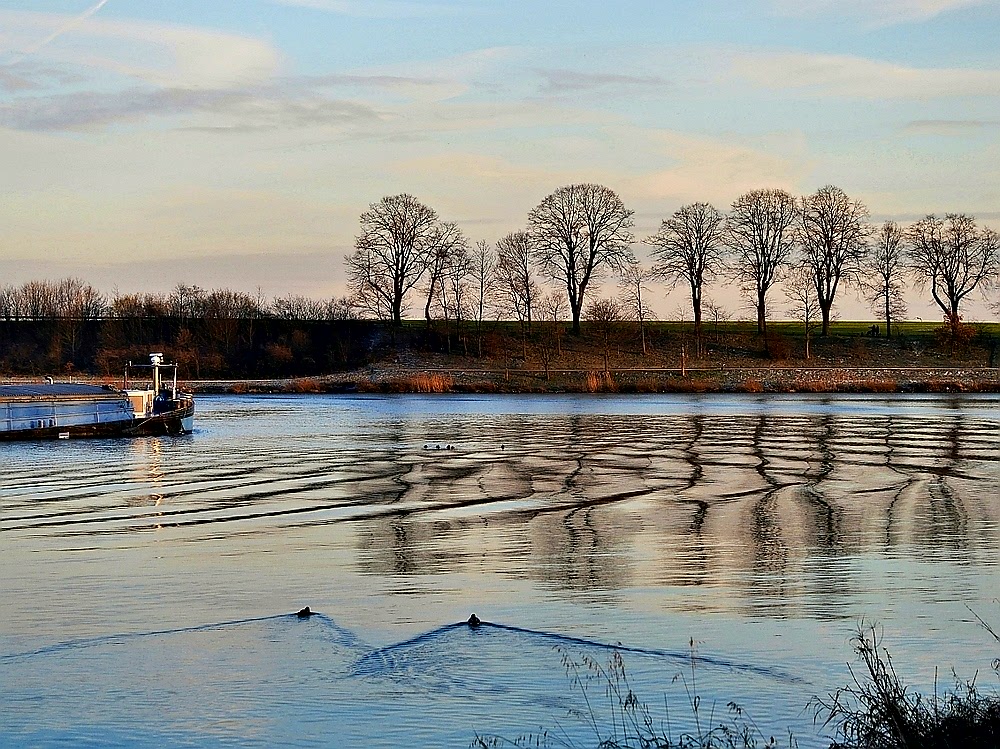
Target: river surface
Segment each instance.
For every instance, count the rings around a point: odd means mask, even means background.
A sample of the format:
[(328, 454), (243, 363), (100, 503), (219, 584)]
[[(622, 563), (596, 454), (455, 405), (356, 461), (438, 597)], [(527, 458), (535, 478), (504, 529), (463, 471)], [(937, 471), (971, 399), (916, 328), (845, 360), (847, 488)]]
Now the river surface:
[[(971, 613), (1000, 625), (1000, 398), (989, 396), (404, 396), (201, 396), (195, 434), (180, 438), (0, 444), (0, 747), (109, 746), (148, 747), (285, 746), (465, 747), (479, 734), (508, 737), (546, 729), (560, 741), (588, 748), (612, 718), (602, 681), (573, 680), (591, 664), (606, 667), (620, 652), (630, 684), (665, 734), (728, 721), (727, 702), (738, 702), (766, 735), (808, 747), (826, 745), (806, 702), (848, 683), (852, 636), (861, 621), (878, 623), (898, 671), (921, 690), (951, 682), (951, 669), (995, 688), (990, 662), (1000, 651)], [(318, 615), (302, 620), (291, 613), (308, 604)], [(473, 611), (485, 622), (476, 629), (463, 624)]]

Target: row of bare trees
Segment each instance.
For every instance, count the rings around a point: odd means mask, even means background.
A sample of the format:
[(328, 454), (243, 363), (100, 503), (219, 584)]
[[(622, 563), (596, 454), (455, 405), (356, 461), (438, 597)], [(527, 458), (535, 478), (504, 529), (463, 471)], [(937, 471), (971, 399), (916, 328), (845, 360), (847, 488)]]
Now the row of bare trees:
[(700, 329), (702, 296), (705, 285), (724, 274), (738, 282), (756, 311), (759, 332), (766, 333), (768, 294), (777, 282), (784, 279), (788, 296), (798, 305), (804, 317), (819, 316), (822, 334), (827, 335), (838, 291), (847, 283), (856, 287), (885, 322), (888, 335), (892, 324), (906, 314), (904, 295), (908, 280), (930, 290), (933, 299), (952, 326), (959, 323), (961, 303), (971, 292), (994, 285), (1000, 272), (1000, 239), (994, 230), (978, 226), (974, 218), (964, 214), (930, 215), (906, 228), (891, 220), (877, 227), (868, 223), (869, 209), (836, 186), (826, 186), (798, 200), (783, 190), (755, 190), (738, 197), (727, 216), (709, 204), (698, 203), (682, 207), (662, 223), (660, 231), (647, 240), (654, 248), (650, 277), (689, 285), (696, 327)]
[[(0, 288), (0, 320), (72, 320), (172, 318), (178, 320), (344, 320), (366, 315), (400, 324), (414, 297), (420, 295), (424, 317), (475, 330), (480, 343), (484, 319), (515, 319), (527, 334), (535, 320), (572, 319), (573, 332), (579, 335), (581, 318), (602, 319), (612, 314), (634, 318), (644, 336), (653, 282), (687, 288), (696, 331), (700, 342), (706, 288), (714, 282), (737, 283), (755, 310), (759, 332), (766, 335), (769, 297), (779, 280), (805, 319), (820, 318), (826, 335), (839, 290), (849, 284), (862, 291), (891, 334), (892, 325), (905, 314), (904, 292), (910, 282), (927, 289), (950, 323), (958, 326), (962, 302), (973, 292), (996, 283), (1000, 246), (997, 233), (964, 214), (930, 215), (905, 228), (894, 222), (871, 226), (867, 206), (832, 185), (800, 198), (778, 189), (753, 190), (735, 199), (727, 214), (704, 202), (682, 206), (662, 222), (658, 231), (643, 241), (651, 248), (651, 264), (642, 264), (634, 256), (633, 213), (613, 190), (593, 183), (559, 187), (528, 213), (526, 226), (496, 241), (470, 243), (456, 223), (442, 221), (435, 211), (408, 194), (386, 197), (363, 212), (354, 252), (346, 258), (351, 297), (322, 300), (293, 295), (268, 300), (261, 294), (180, 284), (168, 293), (103, 294), (81, 280), (37, 281)], [(596, 287), (613, 275), (621, 292), (616, 305), (588, 308), (597, 301)]]
[(319, 300), (299, 295), (289, 295), (268, 300), (260, 294), (254, 295), (230, 289), (216, 289), (209, 291), (195, 285), (179, 284), (169, 293), (139, 293), (106, 295), (80, 279), (69, 278), (56, 281), (38, 280), (0, 287), (0, 320), (9, 321), (69, 320), (86, 321), (110, 318), (174, 318), (182, 321), (198, 319), (272, 319), (321, 321), (355, 319), (357, 315), (354, 302), (346, 297)]
[(561, 303), (551, 299), (553, 285), (569, 313), (577, 335), (587, 298), (608, 274), (616, 274), (622, 291), (621, 308), (642, 325), (649, 315), (647, 300), (651, 282), (688, 287), (697, 339), (701, 340), (705, 287), (720, 279), (737, 284), (756, 312), (758, 332), (767, 333), (768, 301), (775, 284), (784, 280), (788, 295), (806, 315), (820, 318), (822, 335), (827, 335), (838, 293), (846, 284), (858, 288), (885, 322), (887, 334), (906, 311), (903, 295), (909, 281), (928, 289), (948, 321), (957, 326), (962, 302), (973, 290), (991, 287), (1000, 272), (1000, 244), (997, 233), (964, 214), (930, 215), (906, 228), (890, 220), (879, 226), (870, 225), (868, 208), (836, 186), (826, 186), (800, 199), (781, 189), (755, 189), (736, 198), (727, 214), (705, 202), (684, 205), (662, 222), (659, 231), (644, 240), (651, 248), (652, 265), (639, 264), (633, 253), (633, 213), (611, 189), (593, 183), (559, 187), (528, 214), (526, 228), (506, 235), (493, 246), (481, 241), (471, 246), (456, 224), (440, 221), (435, 211), (408, 194), (386, 197), (363, 213), (354, 253), (345, 258), (354, 302), (375, 317), (401, 323), (411, 293), (422, 293), (427, 323), (435, 311), (447, 320), (473, 319), (481, 326), (485, 309), (520, 321), (529, 328), (543, 301), (558, 313)]
[(584, 184), (560, 187), (529, 213), (528, 228), (505, 236), (495, 246), (479, 242), (473, 249), (456, 225), (440, 221), (436, 213), (409, 194), (385, 197), (361, 215), (361, 232), (356, 241), (354, 253), (346, 258), (350, 287), (359, 305), (374, 316), (401, 324), (409, 293), (419, 288), (425, 295), (424, 315), (430, 321), (432, 307), (439, 306), (446, 319), (474, 319), (480, 326), (484, 312), (490, 308), (513, 316), (530, 326), (541, 292), (536, 272), (563, 289), (576, 335), (580, 333), (580, 321), (588, 291), (607, 269), (619, 270), (631, 257), (633, 214), (613, 191), (600, 185)]

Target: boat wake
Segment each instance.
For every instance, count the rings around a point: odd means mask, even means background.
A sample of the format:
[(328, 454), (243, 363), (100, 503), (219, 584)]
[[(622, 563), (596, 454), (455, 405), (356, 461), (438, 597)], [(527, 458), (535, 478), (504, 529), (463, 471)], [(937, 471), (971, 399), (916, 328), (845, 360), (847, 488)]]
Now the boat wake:
[(722, 657), (602, 642), (597, 640), (485, 621), (471, 627), (468, 622), (448, 624), (391, 645), (375, 648), (335, 622), (332, 618), (319, 612), (311, 612), (307, 619), (295, 613), (256, 617), (142, 632), (117, 633), (56, 643), (27, 651), (0, 655), (0, 663), (22, 660), (94, 647), (124, 645), (130, 641), (164, 636), (224, 630), (269, 622), (291, 626), (308, 622), (322, 627), (324, 636), (331, 644), (360, 654), (349, 672), (350, 676), (362, 678), (411, 678), (420, 671), (430, 675), (439, 669), (428, 660), (454, 662), (456, 657), (468, 657), (476, 650), (515, 650), (522, 653), (534, 647), (567, 652), (573, 650), (583, 653), (616, 652), (670, 663), (678, 666), (691, 665), (760, 676), (789, 684), (805, 683), (798, 677), (776, 668), (740, 662)]

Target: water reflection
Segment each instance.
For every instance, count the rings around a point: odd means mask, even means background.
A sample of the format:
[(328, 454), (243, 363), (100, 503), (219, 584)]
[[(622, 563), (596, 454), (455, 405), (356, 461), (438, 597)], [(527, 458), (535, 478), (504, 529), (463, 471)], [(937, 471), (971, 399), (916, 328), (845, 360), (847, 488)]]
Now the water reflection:
[(408, 399), (313, 399), (256, 402), (244, 413), (225, 400), (203, 418), (201, 434), (185, 440), (138, 440), (34, 449), (32, 462), (0, 465), (0, 533), (71, 539), (118, 535), (118, 544), (139, 544), (151, 530), (172, 531), (187, 541), (327, 526), (342, 526), (355, 551), (353, 562), (365, 575), (385, 577), (483, 571), (530, 580), (566, 596), (603, 599), (627, 587), (702, 586), (732, 589), (741, 600), (716, 604), (778, 615), (806, 599), (835, 602), (852, 594), (850, 575), (816, 573), (855, 553), (882, 550), (971, 561), (996, 546), (1000, 504), (992, 488), (1000, 477), (1000, 439), (994, 414), (959, 400), (918, 407), (907, 401), (877, 409), (819, 399), (773, 408), (714, 410), (698, 400), (663, 400), (662, 407), (619, 413), (608, 406), (629, 401), (592, 401), (592, 408), (496, 410), (491, 400), (465, 401), (451, 413)]
[[(839, 416), (829, 412), (816, 415), (672, 416), (623, 419), (577, 415), (562, 418), (500, 419), (492, 430), (517, 446), (504, 452), (474, 451), (419, 459), (397, 478), (407, 485), (397, 500), (412, 507), (403, 523), (365, 523), (358, 563), (371, 574), (440, 572), (474, 564), (532, 578), (565, 591), (587, 595), (632, 586), (661, 585), (725, 585), (737, 579), (749, 600), (773, 612), (796, 602), (806, 592), (825, 598), (832, 605), (852, 594), (845, 575), (802, 577), (808, 564), (869, 550), (900, 548), (918, 556), (922, 548), (974, 556), (996, 536), (998, 503), (988, 497), (989, 484), (997, 479), (995, 423), (952, 413), (932, 421), (906, 416)], [(458, 506), (472, 507), (480, 523), (455, 523)], [(813, 586), (809, 591), (791, 590), (792, 584)], [(457, 428), (455, 439), (474, 435)], [(503, 544), (490, 543), (500, 533)], [(977, 445), (973, 455), (964, 444)]]

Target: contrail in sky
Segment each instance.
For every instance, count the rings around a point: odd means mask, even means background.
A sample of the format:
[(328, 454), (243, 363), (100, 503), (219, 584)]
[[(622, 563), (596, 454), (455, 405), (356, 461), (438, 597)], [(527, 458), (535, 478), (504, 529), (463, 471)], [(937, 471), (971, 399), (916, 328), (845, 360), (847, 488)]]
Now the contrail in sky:
[(98, 2), (77, 16), (74, 17), (58, 28), (48, 36), (25, 50), (23, 50), (9, 61), (9, 64), (17, 63), (34, 54), (65, 33), (77, 27), (104, 7), (110, 0), (99, 0)]

